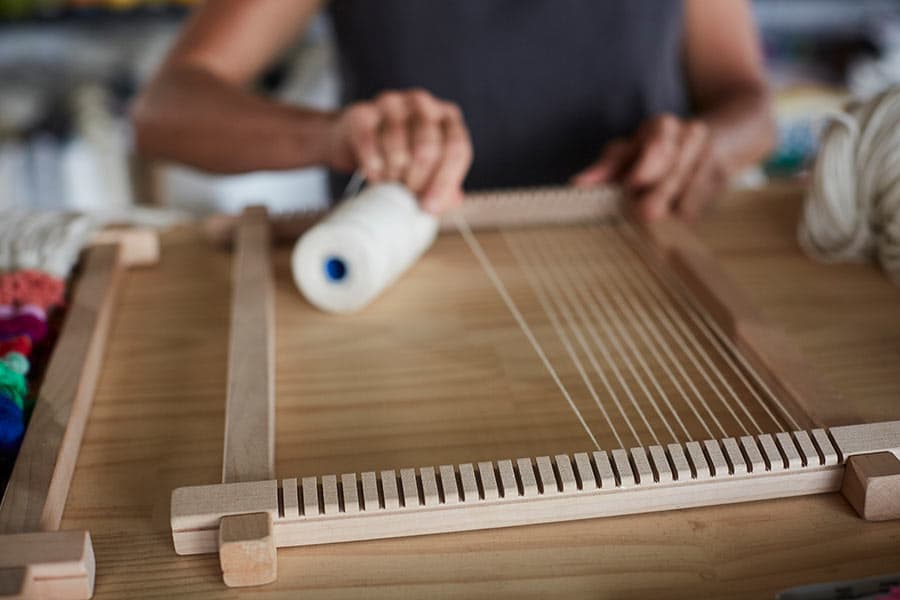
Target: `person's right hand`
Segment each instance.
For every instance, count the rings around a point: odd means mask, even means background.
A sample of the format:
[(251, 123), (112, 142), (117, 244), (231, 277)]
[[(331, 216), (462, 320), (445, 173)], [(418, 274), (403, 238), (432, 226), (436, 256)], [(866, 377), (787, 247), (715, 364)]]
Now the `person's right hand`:
[(419, 198), (424, 209), (433, 213), (439, 213), (459, 203), (463, 197), (462, 184), (472, 160), (472, 144), (459, 107), (452, 103), (440, 100), (423, 90), (383, 92), (373, 100), (353, 104), (338, 113), (331, 127), (328, 160), (330, 168), (347, 172), (360, 168), (369, 182), (401, 181)]

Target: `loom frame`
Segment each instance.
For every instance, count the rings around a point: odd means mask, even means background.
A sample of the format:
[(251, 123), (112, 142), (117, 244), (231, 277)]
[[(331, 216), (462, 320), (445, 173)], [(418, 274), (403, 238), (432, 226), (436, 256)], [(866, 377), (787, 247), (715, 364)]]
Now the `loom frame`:
[[(222, 484), (179, 487), (172, 492), (171, 521), (174, 549), (181, 555), (218, 552), (224, 580), (227, 586), (261, 585), (277, 579), (277, 548), (563, 521), (841, 491), (862, 517), (871, 520), (900, 518), (900, 421), (826, 427), (814, 409), (829, 392), (784, 333), (770, 324), (730, 279), (702, 243), (681, 223), (667, 220), (640, 229), (657, 258), (669, 265), (783, 402), (786, 410), (803, 429), (796, 431), (604, 451), (432, 467), (279, 479), (274, 478), (274, 383), (272, 274), (269, 253), (272, 238), (293, 240), (322, 214), (270, 221), (264, 208), (252, 207), (239, 218), (217, 218), (206, 225), (212, 240), (225, 244), (235, 240), (231, 346)], [(562, 190), (545, 190), (555, 201), (515, 200), (516, 195), (490, 194), (464, 202), (461, 211), (474, 228), (580, 222), (618, 214), (618, 199), (609, 191)]]
[(96, 566), (90, 532), (85, 530), (59, 530), (60, 524), (99, 376), (123, 270), (156, 264), (159, 260), (159, 239), (155, 231), (147, 229), (109, 229), (97, 232), (83, 253), (81, 272), (74, 286), (67, 313), (41, 383), (36, 404), (0, 506), (0, 597), (82, 600), (93, 596)]

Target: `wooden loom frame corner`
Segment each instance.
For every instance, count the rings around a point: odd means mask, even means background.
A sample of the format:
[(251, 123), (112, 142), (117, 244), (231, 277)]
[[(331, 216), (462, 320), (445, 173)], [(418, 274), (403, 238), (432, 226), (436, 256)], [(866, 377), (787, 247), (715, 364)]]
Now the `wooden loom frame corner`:
[(74, 287), (64, 322), (48, 363), (35, 406), (0, 506), (0, 597), (39, 598), (81, 600), (93, 596), (95, 569), (93, 548), (89, 531), (59, 531), (65, 504), (99, 376), (123, 269), (154, 264), (159, 260), (159, 241), (155, 231), (144, 229), (123, 229), (98, 232), (83, 255), (81, 273)]

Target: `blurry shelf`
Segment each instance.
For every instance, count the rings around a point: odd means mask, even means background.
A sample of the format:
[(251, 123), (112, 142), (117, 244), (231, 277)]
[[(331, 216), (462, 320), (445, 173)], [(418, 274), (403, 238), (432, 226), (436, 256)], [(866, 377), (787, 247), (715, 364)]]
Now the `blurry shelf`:
[[(42, 8), (39, 3), (14, 2), (9, 0), (0, 0), (0, 28), (29, 25), (82, 23), (91, 25), (139, 23), (147, 20), (166, 19), (180, 19), (190, 11), (194, 2), (185, 1), (173, 2), (122, 2), (118, 8), (105, 5), (97, 6), (84, 6), (52, 8)], [(34, 6), (28, 7), (18, 7), (17, 4), (29, 4)]]

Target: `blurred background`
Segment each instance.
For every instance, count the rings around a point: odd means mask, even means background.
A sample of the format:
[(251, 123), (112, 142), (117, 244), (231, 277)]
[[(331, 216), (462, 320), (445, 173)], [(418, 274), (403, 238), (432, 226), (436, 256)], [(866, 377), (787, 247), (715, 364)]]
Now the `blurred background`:
[[(326, 175), (319, 169), (257, 173), (235, 176), (213, 176), (174, 165), (148, 164), (134, 159), (126, 108), (136, 91), (153, 74), (196, 0), (0, 0), (0, 209), (20, 206), (74, 209), (87, 212), (127, 209), (139, 203), (178, 207), (196, 214), (218, 211), (235, 212), (248, 203), (264, 201), (277, 211), (316, 208), (327, 201)], [(775, 91), (780, 137), (777, 151), (744, 183), (757, 184), (770, 178), (800, 176), (815, 151), (817, 134), (823, 117), (852, 98), (867, 98), (891, 84), (900, 84), (900, 0), (755, 0), (754, 7), (763, 38), (770, 80)], [(316, 21), (302, 40), (258, 83), (264, 92), (289, 102), (326, 108), (335, 105), (338, 95), (332, 37), (326, 16)]]

